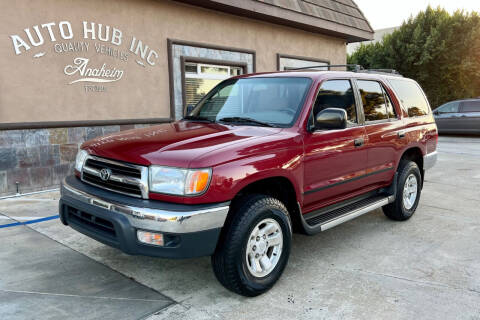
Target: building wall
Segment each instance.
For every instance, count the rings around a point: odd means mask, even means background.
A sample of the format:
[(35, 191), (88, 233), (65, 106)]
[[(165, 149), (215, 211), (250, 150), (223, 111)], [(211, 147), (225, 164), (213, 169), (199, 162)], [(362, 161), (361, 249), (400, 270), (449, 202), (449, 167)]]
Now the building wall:
[[(58, 185), (59, 177), (70, 171), (75, 149), (87, 138), (119, 130), (123, 124), (155, 123), (169, 121), (182, 110), (178, 73), (175, 68), (169, 74), (169, 51), (176, 47), (168, 44), (168, 39), (180, 40), (180, 45), (194, 42), (197, 54), (235, 58), (237, 52), (252, 54), (241, 56), (248, 64), (248, 71), (272, 71), (277, 69), (277, 54), (299, 56), (329, 61), (333, 64), (346, 63), (345, 40), (181, 4), (166, 0), (83, 0), (62, 0), (16, 1), (0, 0), (0, 71), (0, 129), (15, 128), (23, 130), (0, 131), (0, 195), (13, 192), (17, 181), (22, 192)], [(109, 25), (110, 36), (104, 41), (99, 39), (98, 30), (101, 23), (104, 37), (105, 29)], [(84, 34), (84, 20), (88, 28), (95, 24), (95, 37), (90, 33)], [(82, 82), (86, 78), (116, 81), (104, 82)], [(36, 25), (43, 38), (43, 44), (35, 45), (40, 39), (36, 36)], [(81, 74), (82, 66), (93, 71)], [(51, 37), (47, 24), (54, 22), (50, 26), (55, 42)], [(175, 97), (171, 99), (171, 84)], [(143, 42), (137, 50), (138, 40)], [(44, 127), (59, 127), (54, 129), (44, 129)], [(130, 47), (134, 37), (134, 46)]]
[(73, 171), (74, 160), (79, 147), (84, 141), (107, 134), (146, 126), (147, 125), (117, 125), (113, 126), (78, 127), (62, 128), (17, 130), (8, 130), (0, 131), (0, 196), (18, 193), (24, 193), (57, 187), (63, 178)]
[[(0, 96), (0, 114), (1, 122), (104, 120), (158, 118), (170, 117), (169, 82), (167, 55), (167, 38), (198, 42), (215, 45), (255, 50), (257, 71), (267, 71), (276, 70), (276, 53), (322, 58), (335, 63), (345, 63), (345, 41), (303, 31), (239, 17), (168, 1), (138, 0), (106, 0), (102, 1), (88, 0), (83, 1), (67, 0), (15, 1), (14, 6), (9, 0), (2, 0), (2, 18), (0, 22), (0, 68), (2, 72), (0, 80), (2, 92), (10, 92)], [(105, 63), (107, 68), (119, 68), (125, 72), (119, 81), (101, 84), (106, 88), (106, 92), (85, 92), (84, 83), (68, 84), (73, 80), (77, 80), (78, 76), (67, 76), (64, 72), (65, 67), (73, 64), (73, 60), (78, 57), (89, 58), (89, 66), (99, 68)], [(118, 46), (108, 41), (93, 40), (91, 36), (85, 39), (83, 35), (83, 21), (94, 22), (98, 31), (98, 24), (122, 31), (122, 43)], [(36, 24), (43, 35), (44, 43), (25, 52), (22, 46), (17, 56), (10, 36), (17, 35), (29, 43), (24, 29), (28, 28), (35, 39), (35, 28)], [(151, 59), (156, 64), (151, 66), (139, 55), (129, 51), (132, 37), (139, 39), (159, 56)], [(55, 53), (56, 45), (72, 42), (90, 43), (88, 51), (78, 52)], [(127, 62), (95, 52), (95, 44), (111, 47), (129, 55)], [(61, 21), (67, 21), (72, 25), (73, 39), (61, 39), (58, 26)], [(56, 41), (51, 41), (47, 29), (40, 26), (50, 22), (56, 22), (52, 28)], [(46, 54), (36, 58), (32, 56), (42, 53)], [(137, 60), (146, 66), (137, 64)]]

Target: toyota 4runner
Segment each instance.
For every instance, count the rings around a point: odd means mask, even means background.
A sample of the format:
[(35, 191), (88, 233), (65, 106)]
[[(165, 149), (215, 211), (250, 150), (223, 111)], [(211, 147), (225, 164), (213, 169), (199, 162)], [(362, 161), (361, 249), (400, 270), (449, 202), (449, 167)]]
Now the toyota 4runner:
[(244, 296), (255, 296), (271, 288), (281, 275), (289, 258), (293, 230), (313, 235), (381, 207), (388, 218), (399, 221), (407, 220), (413, 215), (418, 205), (426, 171), (436, 163), (437, 130), (428, 101), (417, 82), (398, 76), (363, 72), (315, 71), (291, 71), (240, 76), (223, 81), (212, 90), (180, 121), (108, 135), (85, 142), (77, 155), (74, 175), (67, 177), (61, 186), (60, 215), (63, 223), (86, 235), (129, 254), (173, 258), (189, 258), (210, 255), (216, 278), (227, 288)]

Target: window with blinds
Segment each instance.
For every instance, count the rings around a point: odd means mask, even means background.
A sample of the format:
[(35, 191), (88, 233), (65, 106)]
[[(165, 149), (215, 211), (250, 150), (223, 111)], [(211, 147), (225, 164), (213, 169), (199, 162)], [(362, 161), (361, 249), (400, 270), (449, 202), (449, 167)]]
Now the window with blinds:
[(185, 62), (185, 106), (196, 105), (198, 101), (220, 82), (231, 77), (243, 74), (243, 68), (238, 66), (225, 66), (197, 63)]

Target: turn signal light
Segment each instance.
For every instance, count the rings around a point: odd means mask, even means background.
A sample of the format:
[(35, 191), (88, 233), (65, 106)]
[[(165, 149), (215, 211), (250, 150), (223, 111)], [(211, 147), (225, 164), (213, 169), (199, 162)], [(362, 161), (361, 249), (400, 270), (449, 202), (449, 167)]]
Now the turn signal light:
[(137, 237), (140, 242), (148, 244), (160, 246), (164, 246), (164, 241), (163, 234), (140, 230), (137, 230)]
[(211, 174), (210, 170), (206, 169), (202, 170), (190, 171), (187, 177), (187, 182), (185, 186), (185, 193), (188, 194), (197, 194), (201, 193), (206, 190), (207, 186), (208, 188), (209, 181)]

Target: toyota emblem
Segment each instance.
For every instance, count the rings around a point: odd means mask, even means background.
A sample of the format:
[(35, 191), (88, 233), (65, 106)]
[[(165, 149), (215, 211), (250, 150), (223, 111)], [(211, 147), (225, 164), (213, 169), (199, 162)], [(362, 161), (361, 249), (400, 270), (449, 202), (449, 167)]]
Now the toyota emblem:
[(109, 180), (112, 173), (112, 171), (111, 170), (107, 168), (104, 168), (100, 170), (100, 178), (104, 181), (105, 181)]

